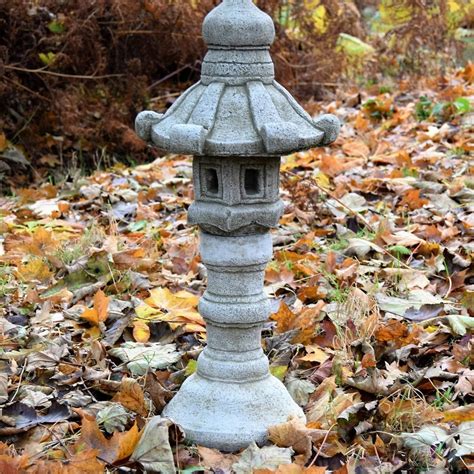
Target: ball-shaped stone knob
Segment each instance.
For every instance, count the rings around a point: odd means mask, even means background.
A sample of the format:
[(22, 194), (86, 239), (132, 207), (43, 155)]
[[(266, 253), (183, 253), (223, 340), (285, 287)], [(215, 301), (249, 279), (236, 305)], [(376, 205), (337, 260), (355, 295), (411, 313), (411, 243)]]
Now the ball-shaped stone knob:
[(143, 140), (148, 142), (151, 141), (151, 130), (152, 126), (160, 121), (164, 114), (157, 113), (152, 111), (143, 111), (136, 116), (135, 123), (135, 130), (138, 136)]
[(208, 14), (204, 21), (203, 28), (203, 37), (207, 44), (211, 46), (238, 47), (268, 47), (273, 43), (275, 36), (275, 31), (274, 24), (270, 16), (260, 10), (253, 4), (252, 0), (224, 0), (224, 2)]
[(341, 123), (339, 119), (334, 115), (330, 114), (324, 114), (314, 119), (314, 125), (320, 130), (324, 132), (324, 137), (320, 145), (325, 146), (330, 144), (334, 142), (337, 138), (339, 134), (341, 127)]

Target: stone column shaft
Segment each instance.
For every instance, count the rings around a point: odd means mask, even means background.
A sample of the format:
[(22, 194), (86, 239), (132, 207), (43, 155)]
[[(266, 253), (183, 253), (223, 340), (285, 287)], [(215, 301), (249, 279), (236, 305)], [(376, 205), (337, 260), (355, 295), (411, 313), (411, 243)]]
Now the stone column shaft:
[(208, 288), (200, 302), (199, 309), (208, 326), (208, 345), (198, 360), (198, 373), (203, 377), (239, 383), (243, 383), (260, 380), (268, 376), (268, 362), (261, 347), (261, 328), (269, 313), (269, 303), (264, 291), (263, 283), (265, 266), (271, 257), (272, 247), (270, 233), (247, 236), (233, 237), (217, 236), (201, 232), (201, 253), (203, 262), (208, 270)]

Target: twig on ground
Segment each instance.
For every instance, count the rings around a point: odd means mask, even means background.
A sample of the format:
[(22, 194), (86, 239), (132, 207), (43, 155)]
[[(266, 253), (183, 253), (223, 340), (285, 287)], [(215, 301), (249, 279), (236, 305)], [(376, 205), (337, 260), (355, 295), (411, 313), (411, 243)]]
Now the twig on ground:
[(308, 466), (308, 469), (313, 466), (316, 461), (321, 453), (325, 443), (326, 442), (329, 435), (332, 430), (337, 424), (338, 423), (334, 423), (328, 430), (324, 438), (323, 439), (320, 447)]
[(98, 76), (90, 75), (80, 75), (61, 73), (55, 72), (40, 68), (41, 69), (31, 69), (9, 65), (2, 66), (6, 69), (21, 72), (36, 74), (40, 74), (72, 79), (91, 80), (100, 80), (110, 78), (118, 77), (122, 77), (126, 74), (118, 74), (96, 75)]

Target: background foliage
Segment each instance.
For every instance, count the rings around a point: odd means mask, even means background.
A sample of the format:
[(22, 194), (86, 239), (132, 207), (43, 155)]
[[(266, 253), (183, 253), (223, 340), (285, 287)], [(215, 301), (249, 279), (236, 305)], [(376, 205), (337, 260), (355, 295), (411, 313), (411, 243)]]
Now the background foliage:
[[(12, 169), (22, 169), (33, 178), (41, 178), (55, 170), (110, 163), (116, 156), (140, 161), (144, 159), (145, 144), (137, 139), (131, 128), (135, 114), (146, 107), (167, 108), (182, 89), (198, 78), (200, 65), (205, 49), (200, 33), (203, 16), (219, 2), (215, 0), (73, 0), (69, 2), (13, 0), (3, 0), (0, 5), (0, 131), (4, 145), (1, 149), (0, 172), (11, 177)], [(473, 22), (473, 8), (470, 0), (258, 0), (258, 4), (276, 20), (277, 39), (273, 49), (279, 80), (301, 99), (321, 98), (335, 92), (337, 84), (348, 79), (366, 83), (379, 81), (381, 75), (391, 77), (435, 71), (461, 58), (466, 51)]]

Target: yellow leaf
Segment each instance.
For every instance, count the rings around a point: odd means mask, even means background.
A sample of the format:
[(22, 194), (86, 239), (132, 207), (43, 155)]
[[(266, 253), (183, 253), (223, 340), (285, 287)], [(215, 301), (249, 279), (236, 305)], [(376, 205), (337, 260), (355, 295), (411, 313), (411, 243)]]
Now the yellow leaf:
[(363, 58), (371, 55), (376, 51), (370, 44), (366, 43), (358, 38), (354, 36), (344, 33), (340, 33), (337, 42), (337, 49), (345, 53), (348, 57), (357, 58)]
[(284, 379), (288, 369), (288, 367), (284, 365), (279, 365), (277, 366), (270, 366), (270, 373), (275, 377), (281, 381)]
[(146, 303), (144, 302), (137, 307), (136, 307), (135, 311), (138, 318), (145, 320), (152, 320), (158, 317), (156, 316), (164, 314), (159, 310), (150, 306)]
[(177, 312), (183, 310), (190, 310), (196, 308), (199, 301), (199, 297), (188, 292), (184, 291), (180, 291), (174, 295), (168, 288), (157, 288), (150, 291), (150, 297), (145, 301), (152, 306), (166, 310), (169, 312)]
[(39, 258), (35, 258), (24, 264), (20, 264), (17, 269), (17, 274), (20, 279), (26, 282), (37, 280), (43, 282), (47, 280), (51, 277), (52, 273), (49, 268), (47, 264), (43, 259)]
[[(326, 9), (324, 5), (317, 5), (313, 10), (307, 10), (313, 12), (312, 16), (314, 25), (316, 29), (319, 33), (326, 33), (328, 26), (327, 17), (327, 13)], [(314, 0), (313, 1), (310, 3), (314, 3)]]
[(40, 227), (35, 231), (33, 235), (28, 235), (24, 238), (24, 242), (19, 245), (19, 249), (24, 252), (30, 254), (40, 257), (42, 257), (56, 253), (61, 244), (52, 232)]
[(443, 413), (445, 423), (446, 422), (450, 422), (459, 423), (471, 421), (474, 421), (474, 405), (468, 405), (449, 410)]
[(407, 23), (413, 17), (413, 7), (409, 4), (411, 2), (395, 0), (382, 0), (379, 7), (381, 27), (384, 32)]
[(320, 171), (316, 176), (315, 179), (318, 185), (326, 189), (330, 187), (330, 178), (324, 173)]
[(300, 360), (310, 362), (314, 362), (323, 363), (327, 360), (328, 360), (330, 356), (328, 354), (318, 347), (313, 345), (305, 346), (308, 353), (308, 354), (300, 359)]
[(193, 374), (197, 371), (197, 361), (193, 359), (190, 359), (185, 369), (185, 375), (188, 376), (192, 375)]
[(99, 325), (99, 319), (97, 310), (95, 308), (91, 308), (91, 309), (88, 308), (82, 313), (81, 318), (82, 318), (86, 320), (95, 325)]
[(150, 291), (150, 297), (145, 300), (143, 304), (136, 309), (137, 314), (141, 319), (165, 321), (171, 323), (184, 324), (188, 323), (200, 325), (201, 327), (205, 327), (205, 322), (197, 310), (197, 306), (199, 301), (199, 297), (188, 292), (184, 291), (180, 291), (174, 294), (167, 288), (157, 288)]
[(203, 325), (190, 323), (191, 324), (185, 324), (185, 326), (184, 327), (187, 333), (202, 333), (206, 331), (206, 329)]
[(136, 342), (145, 343), (149, 341), (150, 335), (150, 329), (148, 325), (145, 321), (138, 319), (133, 322), (133, 336)]

